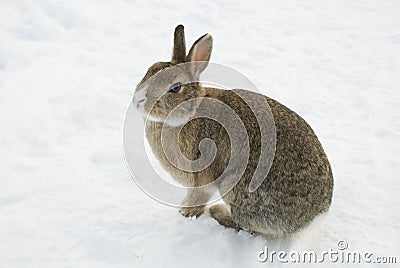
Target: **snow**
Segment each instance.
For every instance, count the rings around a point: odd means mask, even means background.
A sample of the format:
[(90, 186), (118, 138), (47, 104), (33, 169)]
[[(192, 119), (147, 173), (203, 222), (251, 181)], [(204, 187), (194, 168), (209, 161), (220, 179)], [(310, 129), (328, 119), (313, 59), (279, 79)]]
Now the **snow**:
[[(267, 245), (272, 249), (301, 250), (323, 250), (336, 247), (337, 240), (345, 239), (353, 250), (370, 251), (377, 255), (397, 256), (400, 245), (400, 189), (398, 180), (400, 120), (400, 5), (398, 1), (367, 0), (363, 1), (260, 1), (252, 3), (245, 1), (113, 1), (0, 1), (0, 147), (0, 267), (237, 267), (265, 267), (269, 264), (257, 261), (257, 253)], [(224, 228), (206, 214), (196, 219), (188, 219), (181, 216), (176, 209), (156, 202), (140, 190), (131, 178), (124, 161), (122, 138), (124, 117), (136, 85), (153, 62), (170, 59), (173, 28), (180, 23), (184, 24), (189, 44), (208, 31), (214, 38), (213, 61), (239, 70), (253, 81), (263, 93), (290, 107), (306, 119), (317, 133), (332, 164), (335, 180), (334, 200), (330, 211), (316, 220), (311, 226), (289, 241), (267, 241), (260, 237)]]

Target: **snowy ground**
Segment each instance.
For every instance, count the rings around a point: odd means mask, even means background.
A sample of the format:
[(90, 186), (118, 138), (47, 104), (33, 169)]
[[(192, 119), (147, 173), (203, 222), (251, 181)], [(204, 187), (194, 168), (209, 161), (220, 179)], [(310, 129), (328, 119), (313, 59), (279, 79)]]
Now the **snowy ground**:
[(265, 94), (277, 99), (302, 115), (313, 127), (325, 148), (334, 170), (335, 182), (334, 200), (330, 212), (280, 248), (295, 250), (323, 250), (336, 247), (338, 239), (345, 239), (352, 250), (369, 251), (379, 255), (396, 256), (400, 247), (400, 185), (398, 176), (400, 145), (400, 4), (397, 0), (335, 1), (260, 1), (256, 3), (221, 1), (169, 1), (165, 3), (158, 1), (5, 1), (0, 2), (0, 186), (0, 267), (218, 267), (267, 267), (268, 263), (259, 264), (257, 254), (267, 244), (274, 250), (279, 249), (277, 241), (268, 241), (221, 227), (206, 215), (194, 220), (185, 219), (173, 208), (160, 204), (146, 196), (133, 182), (124, 163), (122, 137), (124, 116), (134, 88), (151, 63), (170, 58), (173, 28), (180, 22), (186, 26), (187, 41), (192, 42), (207, 31), (214, 36), (215, 45), (212, 60), (232, 67), (247, 75)]

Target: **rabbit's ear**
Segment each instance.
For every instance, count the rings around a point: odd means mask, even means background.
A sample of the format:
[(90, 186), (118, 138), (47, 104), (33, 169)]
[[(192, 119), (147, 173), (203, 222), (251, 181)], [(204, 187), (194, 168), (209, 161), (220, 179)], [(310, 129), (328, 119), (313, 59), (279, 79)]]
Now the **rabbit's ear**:
[(185, 61), (186, 53), (185, 37), (184, 32), (184, 27), (183, 25), (179, 25), (175, 28), (174, 37), (174, 45), (173, 49), (172, 62), (178, 63), (182, 63)]
[(213, 43), (213, 39), (211, 35), (207, 34), (205, 34), (196, 41), (191, 48), (186, 58), (186, 61), (192, 63), (191, 68), (193, 73), (197, 78), (201, 72), (206, 68), (210, 59), (212, 50)]

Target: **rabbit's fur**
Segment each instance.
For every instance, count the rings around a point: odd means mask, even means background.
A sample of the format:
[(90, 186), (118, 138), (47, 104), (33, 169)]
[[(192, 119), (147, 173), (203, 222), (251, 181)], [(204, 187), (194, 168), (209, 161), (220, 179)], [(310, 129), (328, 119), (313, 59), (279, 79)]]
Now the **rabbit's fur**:
[[(253, 192), (249, 192), (249, 183), (256, 168), (260, 153), (260, 133), (255, 116), (251, 109), (234, 91), (203, 87), (199, 82), (184, 83), (198, 77), (207, 65), (212, 51), (212, 37), (207, 34), (198, 39), (186, 56), (185, 42), (183, 26), (179, 25), (175, 30), (173, 56), (171, 62), (160, 62), (152, 65), (138, 86), (135, 95), (134, 103), (150, 117), (146, 124), (146, 135), (152, 150), (162, 165), (176, 181), (186, 186), (201, 186), (212, 182), (221, 175), (228, 164), (231, 144), (227, 133), (221, 125), (210, 119), (203, 118), (191, 119), (194, 114), (202, 109), (218, 109), (206, 105), (199, 101), (181, 109), (179, 116), (165, 121), (173, 108), (186, 100), (203, 97), (221, 101), (233, 109), (240, 118), (247, 131), (250, 148), (249, 160), (245, 172), (233, 189), (222, 197), (228, 208), (218, 204), (210, 208), (210, 213), (219, 223), (233, 228), (246, 230), (272, 236), (284, 235), (293, 233), (306, 226), (319, 214), (328, 210), (331, 203), (333, 184), (333, 178), (330, 165), (323, 149), (311, 127), (297, 114), (278, 102), (268, 97), (265, 98), (272, 112), (276, 130), (276, 146), (275, 157), (269, 172), (261, 185)], [(194, 160), (200, 157), (199, 142), (206, 138), (213, 139), (217, 148), (216, 157), (209, 167), (197, 172), (187, 172), (174, 167), (167, 158), (161, 145), (161, 128), (172, 128), (184, 125), (179, 136), (178, 144), (181, 151), (187, 159)], [(182, 203), (181, 212), (184, 216), (201, 215), (205, 209), (204, 205), (211, 197), (214, 191), (204, 191), (191, 189)], [(175, 81), (182, 82), (181, 90), (176, 93), (167, 92)], [(241, 90), (241, 92), (250, 96), (261, 96), (257, 93)], [(170, 144), (177, 144), (171, 137), (163, 137)], [(180, 67), (180, 63), (189, 62), (191, 67)], [(155, 80), (150, 79), (156, 72), (161, 74)], [(223, 181), (217, 184), (217, 191), (224, 185)], [(227, 177), (241, 176), (233, 173)], [(166, 68), (171, 69), (162, 74)]]

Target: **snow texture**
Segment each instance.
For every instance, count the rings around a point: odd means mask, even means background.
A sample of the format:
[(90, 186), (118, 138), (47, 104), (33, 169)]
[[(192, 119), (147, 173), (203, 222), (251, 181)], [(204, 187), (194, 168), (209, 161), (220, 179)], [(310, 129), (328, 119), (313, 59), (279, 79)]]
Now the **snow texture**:
[[(0, 1), (0, 267), (265, 267), (270, 265), (257, 261), (257, 253), (267, 245), (272, 250), (323, 250), (336, 247), (337, 240), (345, 239), (352, 250), (370, 251), (377, 255), (396, 255), (400, 246), (400, 185), (398, 176), (400, 145), (400, 2), (395, 0), (335, 1), (300, 0), (290, 1), (128, 1), (4, 1)], [(185, 24), (187, 41), (191, 43), (208, 31), (214, 38), (212, 61), (230, 66), (248, 76), (264, 94), (274, 98), (297, 112), (309, 122), (320, 138), (333, 167), (335, 182), (334, 197), (331, 210), (290, 241), (267, 241), (260, 237), (222, 227), (207, 215), (192, 220), (182, 217), (177, 210), (154, 201), (141, 191), (131, 178), (124, 162), (122, 138), (124, 116), (136, 85), (153, 62), (170, 59), (173, 28), (180, 23)]]

